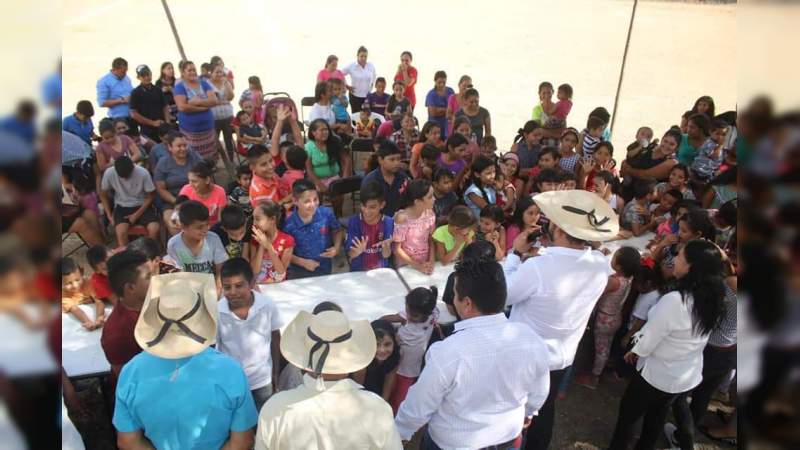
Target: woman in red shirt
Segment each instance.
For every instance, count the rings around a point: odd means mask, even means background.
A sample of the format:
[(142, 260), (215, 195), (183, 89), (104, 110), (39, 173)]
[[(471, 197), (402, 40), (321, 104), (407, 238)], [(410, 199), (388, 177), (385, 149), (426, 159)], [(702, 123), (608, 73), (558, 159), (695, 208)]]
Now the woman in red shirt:
[(418, 75), (417, 69), (411, 66), (412, 56), (411, 52), (405, 50), (401, 55), (401, 62), (395, 75), (394, 80), (403, 81), (406, 87), (405, 95), (409, 100), (413, 111), (416, 104), (415, 85), (417, 81)]

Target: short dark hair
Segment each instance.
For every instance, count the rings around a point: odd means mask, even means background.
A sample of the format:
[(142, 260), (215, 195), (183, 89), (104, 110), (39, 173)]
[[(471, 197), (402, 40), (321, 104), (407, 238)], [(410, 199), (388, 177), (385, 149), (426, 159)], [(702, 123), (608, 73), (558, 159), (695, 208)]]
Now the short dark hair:
[(424, 144), (422, 148), (420, 153), (421, 157), (425, 160), (437, 160), (440, 154), (440, 150), (436, 146), (432, 144)]
[(196, 222), (207, 222), (209, 219), (209, 213), (207, 207), (198, 201), (193, 200), (189, 200), (181, 204), (179, 211), (179, 220), (182, 225), (189, 226)]
[(492, 146), (496, 147), (497, 146), (497, 142), (495, 137), (491, 135), (484, 135), (481, 141), (481, 145), (485, 146), (483, 147), (488, 147)]
[(114, 167), (116, 172), (119, 177), (126, 179), (131, 176), (134, 170), (134, 164), (132, 160), (127, 156), (122, 156), (114, 161)]
[(256, 144), (251, 146), (247, 153), (247, 158), (249, 163), (253, 164), (257, 160), (264, 155), (269, 154), (267, 147), (261, 144)]
[(654, 187), (656, 183), (656, 180), (651, 178), (644, 178), (642, 179), (638, 178), (634, 180), (632, 186), (632, 191), (634, 198), (639, 199), (645, 198), (646, 196), (652, 192)]
[(363, 186), (360, 192), (360, 200), (363, 205), (366, 205), (367, 202), (371, 200), (376, 200), (379, 202), (385, 201), (385, 195), (382, 187), (378, 181), (373, 181)]
[(470, 209), (463, 205), (455, 205), (448, 215), (448, 224), (460, 228), (467, 228), (475, 225), (477, 220)]
[(479, 97), (479, 92), (474, 88), (469, 88), (465, 91), (464, 96), (465, 99), (472, 97)]
[(254, 276), (253, 271), (249, 262), (245, 259), (241, 257), (237, 257), (235, 258), (230, 258), (222, 264), (220, 272), (220, 278), (223, 279), (235, 276), (242, 276), (249, 283), (253, 282)]
[(240, 164), (236, 169), (236, 177), (238, 178), (244, 175), (252, 175), (252, 171), (249, 166), (248, 164)]
[(597, 107), (590, 112), (590, 116), (592, 116), (596, 117), (600, 119), (605, 123), (607, 124), (610, 120), (611, 115), (610, 114), (606, 108), (602, 107)]
[(559, 93), (560, 92), (564, 92), (564, 93), (567, 97), (567, 98), (571, 99), (573, 95), (573, 89), (571, 85), (564, 83), (566, 84), (561, 84), (558, 88)]
[(342, 312), (342, 308), (337, 304), (333, 302), (329, 301), (322, 301), (314, 307), (311, 314), (318, 314), (327, 311), (331, 311)]
[(544, 169), (540, 171), (535, 180), (536, 185), (546, 182), (558, 182), (559, 176), (559, 172), (554, 168), (550, 169)]
[(149, 261), (161, 256), (161, 251), (160, 246), (156, 240), (148, 237), (140, 237), (130, 243), (127, 248), (129, 250), (136, 251), (145, 255)]
[(158, 126), (157, 131), (158, 136), (163, 138), (164, 137), (168, 136), (170, 133), (174, 131), (174, 126), (168, 123), (162, 123), (162, 124)]
[(79, 266), (77, 264), (72, 258), (68, 257), (63, 257), (60, 261), (59, 267), (62, 278), (63, 277), (67, 276), (74, 273), (79, 270)]
[(447, 78), (447, 75), (445, 71), (441, 70), (437, 71), (436, 71), (434, 75), (434, 81), (440, 78)]
[(248, 112), (244, 111), (245, 110), (241, 110), (237, 112), (235, 117), (236, 117), (237, 120), (241, 120), (241, 117), (248, 115)]
[(710, 130), (714, 131), (715, 130), (726, 129), (730, 127), (728, 123), (721, 119), (715, 119), (711, 122), (710, 129)]
[(380, 83), (382, 83), (386, 84), (386, 79), (383, 77), (377, 77), (375, 81), (375, 84)]
[(538, 87), (538, 92), (541, 92), (543, 89), (548, 88), (552, 90), (553, 88), (553, 84), (547, 81), (543, 81), (545, 82), (541, 82)]
[(440, 182), (444, 178), (455, 179), (455, 175), (449, 170), (441, 167), (439, 167), (433, 172), (432, 179), (433, 182)]
[(293, 183), (292, 188), (292, 193), (293, 197), (298, 198), (305, 192), (310, 191), (316, 191), (316, 187), (312, 181), (305, 179), (298, 179)]
[(100, 264), (104, 262), (108, 259), (108, 255), (109, 251), (107, 247), (103, 245), (95, 245), (88, 249), (86, 255), (87, 261), (91, 268), (94, 269)]
[(112, 256), (108, 261), (108, 274), (110, 287), (115, 294), (121, 297), (124, 295), (124, 289), (126, 284), (134, 283), (139, 275), (138, 271), (140, 266), (147, 263), (149, 259), (146, 255), (136, 250), (127, 249)]
[(556, 170), (557, 174), (557, 182), (562, 183), (566, 181), (576, 181), (577, 183), (577, 176), (575, 172), (563, 170)]
[(227, 230), (237, 230), (245, 226), (247, 221), (247, 218), (242, 207), (237, 204), (229, 204), (222, 209), (220, 215), (220, 222), (222, 227)]
[(617, 263), (620, 267), (623, 274), (627, 277), (633, 277), (639, 273), (641, 266), (641, 255), (635, 247), (625, 246), (620, 248), (615, 252), (615, 256)]
[(377, 150), (376, 155), (379, 158), (385, 158), (392, 155), (402, 155), (403, 153), (395, 143), (387, 140), (383, 141), (379, 144), (379, 149)]
[(76, 109), (76, 113), (77, 112), (87, 117), (92, 117), (94, 114), (94, 109), (92, 103), (88, 100), (82, 100), (77, 103)]
[(489, 204), (481, 210), (480, 214), (480, 218), (487, 218), (492, 220), (498, 223), (503, 223), (505, 216), (503, 209), (499, 205), (493, 204)]
[(673, 197), (674, 198), (678, 201), (683, 200), (683, 195), (681, 191), (677, 189), (668, 189), (664, 194), (664, 195), (668, 195)]
[(602, 119), (596, 116), (590, 116), (587, 120), (587, 130), (590, 130), (600, 128), (605, 126), (606, 122)]
[(121, 57), (118, 57), (113, 59), (112, 64), (112, 69), (117, 69), (125, 67), (128, 67), (128, 63), (125, 59)]
[(361, 53), (368, 53), (368, 51), (366, 47), (362, 45), (357, 50), (357, 55)]
[(214, 171), (212, 164), (204, 160), (201, 160), (194, 165), (191, 169), (190, 172), (201, 178), (212, 178)]
[(429, 316), (433, 311), (436, 306), (438, 295), (438, 288), (435, 286), (430, 286), (429, 288), (419, 287), (411, 290), (406, 296), (406, 307), (412, 312)]
[(305, 149), (300, 146), (295, 144), (290, 146), (286, 151), (286, 162), (289, 168), (296, 170), (304, 170), (308, 159), (308, 155), (305, 150)]
[(561, 155), (559, 151), (556, 147), (550, 146), (545, 146), (541, 151), (539, 155), (540, 160), (543, 155), (548, 154), (553, 158), (553, 160), (557, 162), (561, 157)]
[(482, 314), (495, 314), (503, 311), (506, 301), (507, 290), (505, 277), (501, 266), (495, 260), (473, 259), (465, 259), (456, 264), (455, 271), (455, 291), (460, 298), (469, 297)]
[(737, 217), (738, 207), (736, 199), (734, 199), (726, 202), (721, 205), (717, 213), (717, 217), (723, 221), (725, 225), (732, 226), (737, 226)]

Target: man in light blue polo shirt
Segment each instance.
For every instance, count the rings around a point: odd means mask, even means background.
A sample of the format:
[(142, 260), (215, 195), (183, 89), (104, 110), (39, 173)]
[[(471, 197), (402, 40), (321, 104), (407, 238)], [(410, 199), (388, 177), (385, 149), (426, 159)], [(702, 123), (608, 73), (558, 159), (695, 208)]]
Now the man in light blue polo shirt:
[(118, 57), (113, 60), (111, 71), (99, 79), (96, 84), (97, 98), (97, 102), (100, 107), (109, 108), (108, 116), (112, 118), (125, 118), (130, 117), (129, 100), (133, 88), (130, 80), (127, 76), (128, 63), (125, 59)]
[(181, 272), (153, 277), (134, 330), (134, 339), (144, 351), (133, 358), (122, 369), (117, 387), (113, 423), (118, 432), (117, 443), (121, 449), (144, 448), (173, 449), (213, 449), (248, 450), (252, 448), (258, 416), (244, 371), (237, 361), (211, 347), (216, 341), (218, 326), (217, 293), (213, 275)]

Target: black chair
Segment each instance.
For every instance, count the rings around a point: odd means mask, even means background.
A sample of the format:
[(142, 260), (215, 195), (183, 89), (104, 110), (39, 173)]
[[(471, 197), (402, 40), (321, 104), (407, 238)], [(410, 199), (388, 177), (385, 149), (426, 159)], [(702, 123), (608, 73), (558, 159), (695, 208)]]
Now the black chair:
[(374, 153), (374, 139), (358, 138), (351, 141), (350, 146), (351, 152), (355, 152)]
[(351, 200), (353, 204), (353, 209), (357, 211), (356, 200), (356, 193), (360, 192), (361, 185), (363, 177), (355, 175), (350, 177), (334, 180), (329, 184), (327, 197), (330, 198), (351, 194)]
[[(305, 128), (310, 124), (306, 122), (304, 116), (304, 112), (306, 107), (312, 107), (316, 102), (316, 97), (303, 97), (301, 100), (300, 116), (300, 121), (303, 125), (303, 130), (305, 133)], [(308, 137), (305, 134), (304, 137)]]

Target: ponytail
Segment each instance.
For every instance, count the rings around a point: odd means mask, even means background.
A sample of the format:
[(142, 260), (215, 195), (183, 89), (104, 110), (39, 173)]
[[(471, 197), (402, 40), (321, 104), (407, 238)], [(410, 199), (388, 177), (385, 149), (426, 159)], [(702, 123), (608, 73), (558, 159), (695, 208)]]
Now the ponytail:
[(482, 196), (488, 205), (492, 203), (489, 198), (483, 185), (480, 179), (480, 173), (484, 170), (495, 165), (493, 161), (487, 157), (480, 155), (473, 162), (470, 168), (470, 180), (480, 191)]
[(525, 135), (530, 133), (535, 130), (541, 127), (540, 123), (535, 120), (529, 120), (524, 124), (523, 128), (518, 129), (517, 134), (513, 141), (515, 144), (523, 140)]
[(438, 289), (435, 285), (428, 288), (422, 287), (417, 287), (409, 292), (406, 297), (406, 306), (409, 311), (420, 314), (427, 316), (430, 316), (435, 308), (438, 297)]
[(423, 199), (427, 195), (431, 188), (431, 181), (424, 178), (419, 178), (411, 181), (401, 188), (400, 210), (413, 206), (415, 201)]

